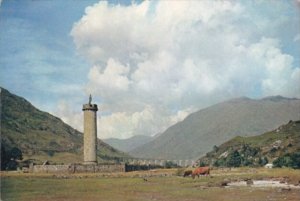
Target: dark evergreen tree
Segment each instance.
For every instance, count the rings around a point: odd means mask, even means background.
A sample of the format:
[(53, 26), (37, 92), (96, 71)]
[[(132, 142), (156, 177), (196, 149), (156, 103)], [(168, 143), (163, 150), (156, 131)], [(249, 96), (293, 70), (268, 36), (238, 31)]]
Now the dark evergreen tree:
[(300, 167), (300, 152), (294, 152), (296, 153), (289, 154), (289, 153), (284, 155), (284, 156), (279, 157), (275, 160), (273, 162), (274, 167), (291, 167), (295, 169), (299, 169)]
[(204, 161), (200, 161), (199, 165), (200, 167), (204, 167), (207, 166), (205, 162)]
[(1, 170), (5, 170), (5, 166), (6, 167), (9, 160), (9, 158), (8, 154), (5, 149), (5, 148), (1, 143)]
[(10, 151), (6, 151), (3, 145), (1, 145), (1, 170), (13, 170), (17, 169), (18, 163), (17, 159), (18, 160), (22, 160), (23, 158), (21, 150), (16, 147), (12, 148)]
[(16, 147), (14, 147), (10, 152), (10, 159), (13, 160), (22, 160), (23, 158), (22, 151)]
[(300, 152), (295, 152), (297, 153), (293, 153), (291, 156), (292, 164), (292, 168), (299, 169), (300, 167)]
[(222, 167), (226, 166), (226, 162), (225, 158), (220, 158), (222, 159), (219, 159), (214, 162), (214, 166), (218, 167)]
[(261, 166), (263, 166), (267, 164), (268, 163), (268, 159), (265, 157), (259, 157), (258, 164)]
[(242, 160), (242, 158), (240, 154), (237, 150), (236, 150), (232, 152), (228, 155), (227, 159), (226, 163), (227, 161), (226, 165), (229, 167), (240, 167)]
[(216, 154), (217, 153), (219, 149), (219, 147), (215, 145), (214, 144), (213, 150)]

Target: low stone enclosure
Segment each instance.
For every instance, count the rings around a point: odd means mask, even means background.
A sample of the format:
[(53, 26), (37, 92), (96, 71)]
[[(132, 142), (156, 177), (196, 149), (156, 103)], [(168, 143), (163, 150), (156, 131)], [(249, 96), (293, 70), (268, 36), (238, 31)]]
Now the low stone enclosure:
[(33, 165), (29, 167), (29, 172), (36, 173), (86, 173), (100, 173), (121, 172), (125, 172), (125, 164), (112, 164), (106, 163), (108, 164), (104, 164), (86, 165), (80, 164), (60, 165)]

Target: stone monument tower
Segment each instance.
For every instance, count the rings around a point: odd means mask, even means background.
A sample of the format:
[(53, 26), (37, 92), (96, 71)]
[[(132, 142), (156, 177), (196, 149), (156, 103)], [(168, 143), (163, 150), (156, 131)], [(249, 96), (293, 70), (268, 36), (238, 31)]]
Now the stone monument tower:
[(98, 110), (97, 105), (98, 104), (93, 104), (91, 103), (92, 99), (91, 94), (89, 98), (89, 103), (83, 105), (84, 117), (84, 164), (97, 164), (97, 157), (96, 153), (97, 147), (97, 116), (96, 114)]

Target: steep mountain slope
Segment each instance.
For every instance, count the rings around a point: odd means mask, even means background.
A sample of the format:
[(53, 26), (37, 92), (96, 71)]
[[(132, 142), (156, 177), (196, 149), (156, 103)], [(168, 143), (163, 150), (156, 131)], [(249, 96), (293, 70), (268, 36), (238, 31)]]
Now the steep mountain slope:
[[(0, 88), (1, 92), (1, 143), (5, 150), (15, 147), (19, 148), (23, 153), (25, 159), (31, 158), (40, 161), (47, 160), (60, 163), (77, 162), (82, 162), (83, 154), (82, 145), (83, 147), (83, 134), (66, 124), (58, 118), (48, 113), (39, 110), (23, 98), (12, 94), (8, 91), (6, 89)], [(100, 140), (98, 140), (98, 160), (100, 161), (113, 159), (121, 157), (125, 157), (127, 155), (113, 148)]]
[(126, 139), (118, 139), (114, 138), (104, 139), (103, 141), (108, 144), (118, 149), (119, 150), (126, 152), (128, 152), (151, 141), (152, 139), (152, 137), (143, 135), (139, 135)]
[(131, 155), (141, 157), (171, 159), (194, 159), (210, 151), (214, 145), (218, 145), (238, 135), (251, 136), (260, 134), (273, 129), (291, 120), (295, 120), (300, 119), (300, 99), (294, 99), (286, 98), (279, 96), (274, 97), (269, 97), (259, 100), (255, 100), (243, 97), (243, 98), (234, 99), (208, 107), (192, 114), (182, 121), (170, 127), (162, 134), (154, 140), (130, 152)]
[(228, 156), (232, 153), (237, 151), (239, 156), (242, 160), (236, 162), (241, 162), (241, 165), (264, 165), (264, 163), (273, 161), (277, 158), (288, 154), (292, 154), (298, 152), (300, 153), (300, 121), (290, 121), (289, 123), (278, 128), (270, 132), (265, 133), (261, 135), (249, 137), (242, 137), (238, 136), (228, 141), (217, 147), (214, 147), (213, 151), (209, 152), (203, 157), (199, 159), (202, 163), (219, 166), (225, 165), (226, 166), (228, 162)]

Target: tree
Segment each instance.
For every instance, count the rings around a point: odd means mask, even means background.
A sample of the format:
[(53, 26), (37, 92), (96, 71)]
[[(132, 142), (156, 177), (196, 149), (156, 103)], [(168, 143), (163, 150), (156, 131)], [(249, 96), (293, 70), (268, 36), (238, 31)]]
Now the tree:
[(254, 160), (251, 158), (243, 158), (241, 165), (246, 166), (254, 166)]
[(9, 161), (9, 157), (7, 152), (6, 151), (4, 146), (3, 145), (2, 143), (1, 145), (1, 170), (4, 170), (7, 165), (8, 161)]
[(300, 152), (295, 152), (297, 153), (293, 153), (291, 156), (292, 162), (292, 168), (299, 169), (300, 169)]
[(10, 154), (10, 159), (13, 160), (22, 160), (23, 159), (22, 152), (21, 150), (16, 147), (15, 147), (11, 149)]
[(213, 150), (216, 154), (217, 153), (219, 149), (220, 148), (216, 145), (213, 146)]
[(288, 153), (284, 155), (279, 157), (275, 160), (273, 162), (274, 167), (291, 167), (295, 169), (299, 169), (300, 167), (300, 152), (296, 152), (291, 154), (289, 153)]
[(242, 159), (240, 153), (236, 150), (232, 152), (228, 155), (227, 159), (226, 163), (227, 161), (227, 166), (230, 167), (239, 167), (241, 165)]
[(16, 147), (12, 148), (10, 151), (6, 151), (3, 145), (1, 143), (1, 169), (4, 170), (13, 170), (17, 169), (18, 164), (17, 160), (22, 160), (23, 158), (21, 150)]
[(268, 163), (268, 159), (265, 157), (261, 158), (263, 157), (259, 157), (258, 164), (261, 166), (263, 166), (267, 164)]
[(171, 161), (166, 161), (165, 164), (165, 168), (169, 169), (170, 168), (174, 168), (179, 166)]
[(214, 166), (219, 167), (221, 167), (226, 166), (226, 162), (225, 158), (219, 158), (221, 159), (217, 159), (214, 163)]
[(204, 167), (207, 166), (205, 162), (204, 161), (200, 161), (199, 165), (200, 167)]

